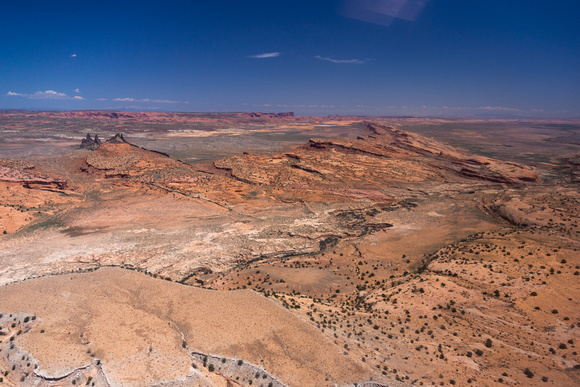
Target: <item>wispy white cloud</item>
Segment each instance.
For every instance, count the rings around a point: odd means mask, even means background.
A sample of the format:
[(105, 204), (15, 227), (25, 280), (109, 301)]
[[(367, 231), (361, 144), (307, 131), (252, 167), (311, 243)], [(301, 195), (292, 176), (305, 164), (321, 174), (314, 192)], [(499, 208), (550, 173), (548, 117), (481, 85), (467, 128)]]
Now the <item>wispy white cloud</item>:
[(72, 54), (71, 57), (73, 58), (77, 57), (77, 54)]
[(98, 98), (94, 100), (98, 101), (105, 101), (108, 99), (104, 98)]
[(118, 106), (112, 107), (110, 108), (117, 109), (137, 110), (160, 110), (161, 108), (157, 106), (146, 106), (134, 105), (130, 105), (128, 106)]
[(33, 99), (65, 99), (69, 98), (65, 93), (59, 92), (52, 90), (47, 90), (45, 91), (38, 91), (34, 93), (29, 95), (28, 98)]
[(510, 107), (496, 106), (485, 106), (473, 107), (451, 106), (427, 106), (423, 105), (422, 108), (425, 109), (436, 109), (451, 110), (464, 111), (468, 110), (475, 111), (493, 111), (514, 112), (519, 112), (523, 111), (522, 109)]
[(478, 110), (497, 111), (517, 112), (521, 111), (521, 109), (508, 107), (496, 106), (485, 106), (483, 107), (479, 107), (475, 108)]
[(368, 62), (368, 60), (354, 59), (335, 59), (327, 57), (323, 57), (318, 55), (313, 58), (326, 61), (333, 63), (340, 64), (363, 64), (367, 62)]
[(144, 98), (146, 99), (125, 98), (115, 98), (111, 100), (117, 102), (138, 102), (157, 103), (168, 104), (185, 103), (189, 103), (187, 102), (172, 100), (156, 99), (152, 99)]
[(84, 98), (80, 96), (75, 96), (71, 98), (74, 100), (84, 100)]
[(174, 104), (177, 103), (188, 103), (187, 101), (185, 102), (172, 100), (154, 99), (156, 100), (152, 100), (149, 102), (156, 103)]
[(78, 98), (69, 96), (65, 93), (59, 92), (52, 90), (48, 90), (44, 91), (37, 91), (33, 93), (29, 94), (23, 93), (18, 93), (10, 91), (5, 95), (10, 96), (15, 96), (22, 97), (30, 99), (62, 99), (60, 100), (69, 99), (73, 99), (80, 100), (84, 98), (80, 97)]
[(77, 89), (74, 89), (75, 94), (76, 93), (80, 93), (80, 89), (79, 88), (75, 88)]
[(247, 56), (250, 58), (259, 58), (257, 59), (270, 58), (278, 57), (282, 54), (279, 52), (273, 52), (269, 53), (265, 53), (254, 55)]

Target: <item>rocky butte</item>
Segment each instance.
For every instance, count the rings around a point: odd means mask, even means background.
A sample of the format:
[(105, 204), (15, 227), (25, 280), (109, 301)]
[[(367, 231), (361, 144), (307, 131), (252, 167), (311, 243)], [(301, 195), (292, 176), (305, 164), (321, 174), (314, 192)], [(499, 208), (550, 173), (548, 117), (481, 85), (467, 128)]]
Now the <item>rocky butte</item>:
[[(580, 338), (580, 249), (578, 170), (578, 144), (552, 140), (538, 145), (536, 134), (558, 140), (579, 123), (490, 121), (422, 120), (412, 118), (296, 117), (289, 113), (267, 114), (246, 113), (212, 114), (96, 112), (10, 112), (9, 126), (28, 131), (22, 147), (46, 143), (46, 126), (61, 128), (52, 145), (59, 150), (52, 157), (0, 158), (0, 292), (0, 385), (63, 385), (278, 386), (533, 385), (575, 386), (580, 383), (579, 357), (576, 346)], [(96, 127), (94, 138), (78, 128)], [(64, 136), (74, 136), (74, 142), (57, 143)]]
[(95, 150), (101, 145), (101, 141), (96, 134), (94, 139), (89, 135), (91, 134), (87, 134), (86, 138), (84, 138), (81, 142), (80, 149)]

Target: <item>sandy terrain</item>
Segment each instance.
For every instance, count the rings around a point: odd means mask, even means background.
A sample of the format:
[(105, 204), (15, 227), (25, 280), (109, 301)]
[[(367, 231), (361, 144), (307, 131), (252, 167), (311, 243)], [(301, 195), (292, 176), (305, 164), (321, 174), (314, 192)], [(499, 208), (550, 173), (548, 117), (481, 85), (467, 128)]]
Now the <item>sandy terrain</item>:
[(38, 377), (59, 378), (87, 365), (100, 361), (109, 381), (116, 385), (140, 384), (144, 380), (153, 383), (183, 379), (196, 371), (191, 366), (191, 351), (244, 360), (257, 365), (274, 374), (283, 383), (294, 385), (346, 383), (368, 379), (372, 374), (365, 365), (341, 353), (338, 347), (312, 327), (277, 304), (251, 291), (224, 292), (199, 289), (154, 279), (131, 271), (104, 268), (95, 272), (43, 278), (1, 288), (0, 307), (6, 314), (24, 313), (36, 316), (37, 324), (14, 343), (20, 348), (32, 354), (39, 366), (34, 372)]

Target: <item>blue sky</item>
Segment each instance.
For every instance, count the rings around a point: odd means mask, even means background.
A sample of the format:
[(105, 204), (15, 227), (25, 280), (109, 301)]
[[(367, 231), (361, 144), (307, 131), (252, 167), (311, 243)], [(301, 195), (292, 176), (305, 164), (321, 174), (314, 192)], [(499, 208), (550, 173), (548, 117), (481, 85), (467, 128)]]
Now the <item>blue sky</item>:
[(75, 109), (108, 109), (154, 111), (294, 111), (298, 114), (412, 115), (543, 117), (580, 117), (580, 1), (508, 0), (370, 0), (170, 1), (74, 1), (21, 0), (3, 2), (0, 18), (0, 108)]

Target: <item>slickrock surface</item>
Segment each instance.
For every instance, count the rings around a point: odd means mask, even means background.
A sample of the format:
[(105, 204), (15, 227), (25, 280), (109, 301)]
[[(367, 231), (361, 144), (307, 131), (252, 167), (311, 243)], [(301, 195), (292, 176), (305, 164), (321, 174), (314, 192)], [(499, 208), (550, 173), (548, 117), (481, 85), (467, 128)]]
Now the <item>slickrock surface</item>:
[[(99, 364), (108, 381), (115, 385), (148, 385), (166, 381), (179, 380), (200, 372), (192, 366), (192, 351), (223, 357), (239, 359), (258, 365), (287, 385), (328, 385), (341, 384), (368, 379), (373, 373), (362, 363), (342, 354), (339, 348), (314, 328), (277, 304), (252, 291), (217, 291), (198, 289), (151, 278), (139, 273), (125, 270), (104, 268), (94, 272), (42, 278), (0, 288), (0, 309), (5, 314), (25, 313), (36, 317), (36, 324), (12, 342), (20, 349), (28, 352), (31, 362), (39, 365), (25, 380), (29, 383), (36, 378), (56, 379), (72, 373), (77, 369)], [(3, 347), (0, 357), (11, 350)], [(203, 367), (196, 358), (197, 367)]]

